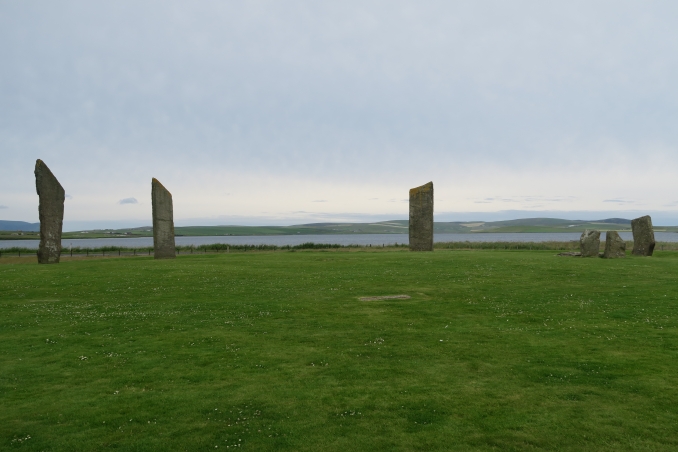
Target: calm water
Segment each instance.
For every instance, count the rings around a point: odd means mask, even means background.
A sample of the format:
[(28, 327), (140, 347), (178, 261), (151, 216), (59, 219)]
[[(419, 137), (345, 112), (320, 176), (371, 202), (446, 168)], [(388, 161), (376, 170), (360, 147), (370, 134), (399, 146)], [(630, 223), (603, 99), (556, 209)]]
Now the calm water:
[[(408, 234), (348, 234), (346, 235), (295, 235), (273, 236), (219, 236), (197, 237), (176, 237), (176, 244), (183, 246), (192, 245), (196, 246), (220, 243), (235, 245), (296, 245), (308, 242), (347, 245), (387, 245), (408, 243)], [(556, 241), (578, 241), (581, 233), (496, 233), (456, 234), (446, 233), (434, 235), (435, 242), (533, 242)], [(136, 248), (149, 247), (153, 245), (152, 237), (138, 238), (69, 239), (61, 241), (64, 248), (72, 247), (92, 248), (104, 246), (118, 246), (130, 248)], [(38, 248), (39, 240), (0, 240), (0, 249), (13, 247)], [(678, 233), (655, 232), (655, 240), (665, 242), (678, 242)], [(632, 240), (632, 232), (621, 232), (621, 237), (625, 240)], [(605, 241), (605, 234), (601, 233), (601, 240)]]

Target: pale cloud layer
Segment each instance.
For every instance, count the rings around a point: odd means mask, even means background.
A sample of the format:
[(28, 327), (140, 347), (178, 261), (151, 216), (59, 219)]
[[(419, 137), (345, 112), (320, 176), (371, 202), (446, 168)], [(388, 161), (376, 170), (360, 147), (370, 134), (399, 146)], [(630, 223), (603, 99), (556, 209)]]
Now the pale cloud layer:
[(72, 197), (66, 201), (66, 221), (150, 224), (150, 179), (156, 176), (173, 194), (177, 222), (286, 224), (309, 221), (407, 218), (407, 189), (433, 180), (437, 218), (453, 219), (469, 213), (536, 212), (588, 213), (656, 212), (670, 218), (678, 205), (673, 183), (678, 173), (678, 53), (678, 6), (673, 2), (578, 1), (392, 2), (185, 2), (126, 1), (109, 2), (0, 2), (0, 169), (1, 219), (37, 222), (37, 197), (32, 173), (35, 158), (43, 158)]

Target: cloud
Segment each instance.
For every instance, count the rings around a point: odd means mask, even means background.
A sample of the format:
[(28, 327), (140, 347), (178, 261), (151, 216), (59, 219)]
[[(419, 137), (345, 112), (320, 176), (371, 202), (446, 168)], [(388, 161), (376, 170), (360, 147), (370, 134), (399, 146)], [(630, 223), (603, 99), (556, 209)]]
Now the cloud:
[(481, 199), (471, 198), (467, 198), (475, 204), (485, 204), (483, 203), (491, 204), (496, 202), (513, 203), (523, 203), (525, 207), (533, 208), (542, 206), (544, 202), (571, 202), (577, 197), (571, 196), (557, 196), (553, 197), (537, 196), (514, 196), (509, 198), (501, 197), (486, 197)]
[[(37, 156), (45, 160), (65, 187), (78, 194), (78, 203), (69, 203), (68, 218), (111, 219), (113, 198), (101, 203), (111, 193), (146, 193), (150, 177), (157, 176), (175, 196), (177, 218), (207, 218), (221, 210), (248, 218), (257, 211), (288, 212), (302, 207), (311, 193), (333, 194), (325, 210), (349, 208), (366, 212), (406, 212), (406, 189), (433, 179), (436, 185), (436, 209), (457, 210), (568, 206), (576, 210), (615, 208), (612, 194), (633, 195), (637, 206), (646, 199), (654, 209), (671, 200), (678, 150), (674, 113), (678, 104), (678, 86), (672, 78), (678, 70), (676, 51), (678, 2), (615, 2), (615, 14), (609, 14), (609, 2), (573, 1), (567, 9), (554, 2), (406, 2), (385, 8), (383, 2), (262, 2), (171, 2), (170, 8), (157, 8), (157, 1), (91, 2), (64, 0), (35, 7), (27, 2), (0, 2), (0, 18), (0, 41), (17, 43), (12, 52), (4, 52), (0, 75), (6, 88), (0, 94), (0, 148), (4, 150), (0, 189), (16, 220), (35, 217), (35, 185), (30, 175)], [(590, 156), (609, 163), (593, 173)], [(144, 219), (141, 205), (123, 209)]]
[(69, 194), (65, 194), (65, 198), (68, 199), (73, 199), (73, 197)]
[(121, 205), (126, 204), (138, 204), (138, 202), (136, 198), (132, 197), (128, 198), (126, 198), (122, 199), (117, 203)]
[(8, 209), (8, 206), (2, 205), (0, 205), (0, 209)]
[(619, 199), (606, 199), (608, 200), (604, 200), (601, 202), (608, 203), (617, 203), (621, 204), (630, 203), (634, 203), (634, 201)]

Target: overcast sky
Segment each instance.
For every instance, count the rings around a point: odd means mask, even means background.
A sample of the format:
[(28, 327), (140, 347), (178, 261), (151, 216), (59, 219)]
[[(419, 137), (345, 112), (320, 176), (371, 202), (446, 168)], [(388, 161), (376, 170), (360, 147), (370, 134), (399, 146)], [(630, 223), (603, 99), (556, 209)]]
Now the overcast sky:
[(498, 219), (547, 215), (573, 219), (650, 214), (678, 225), (678, 3), (674, 1), (365, 1), (119, 1), (0, 1), (0, 220), (39, 221), (33, 171), (36, 158), (42, 158), (66, 189), (65, 228), (151, 224), (151, 177), (157, 177), (173, 194), (176, 224), (291, 224), (315, 221), (365, 221), (407, 218), (409, 188), (434, 181), (436, 220)]

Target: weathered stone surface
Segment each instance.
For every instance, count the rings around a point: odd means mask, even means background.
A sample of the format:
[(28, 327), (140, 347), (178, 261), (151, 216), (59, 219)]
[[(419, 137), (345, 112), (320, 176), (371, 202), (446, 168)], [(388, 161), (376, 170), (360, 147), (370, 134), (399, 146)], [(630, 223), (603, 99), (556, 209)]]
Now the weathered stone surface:
[(157, 179), (152, 178), (152, 201), (153, 223), (154, 253), (155, 259), (175, 258), (175, 234), (173, 220), (173, 210), (172, 195)]
[(620, 237), (617, 231), (606, 231), (606, 239), (605, 248), (603, 256), (605, 258), (611, 259), (612, 258), (624, 258), (626, 254), (626, 244), (624, 240)]
[(655, 241), (652, 223), (650, 216), (642, 216), (631, 221), (634, 243), (632, 254), (642, 256), (652, 256), (655, 245)]
[(433, 188), (433, 183), (430, 182), (426, 184), (409, 190), (409, 246), (411, 251), (433, 251), (433, 209), (434, 205)]
[(580, 238), (580, 245), (581, 257), (598, 257), (599, 253), (600, 243), (600, 231), (594, 230), (585, 230), (582, 234)]
[(50, 170), (42, 160), (37, 159), (34, 172), (36, 179), (36, 189), (39, 199), (40, 241), (38, 252), (38, 262), (42, 264), (59, 263), (61, 250), (61, 240), (63, 223), (65, 192), (63, 188)]

